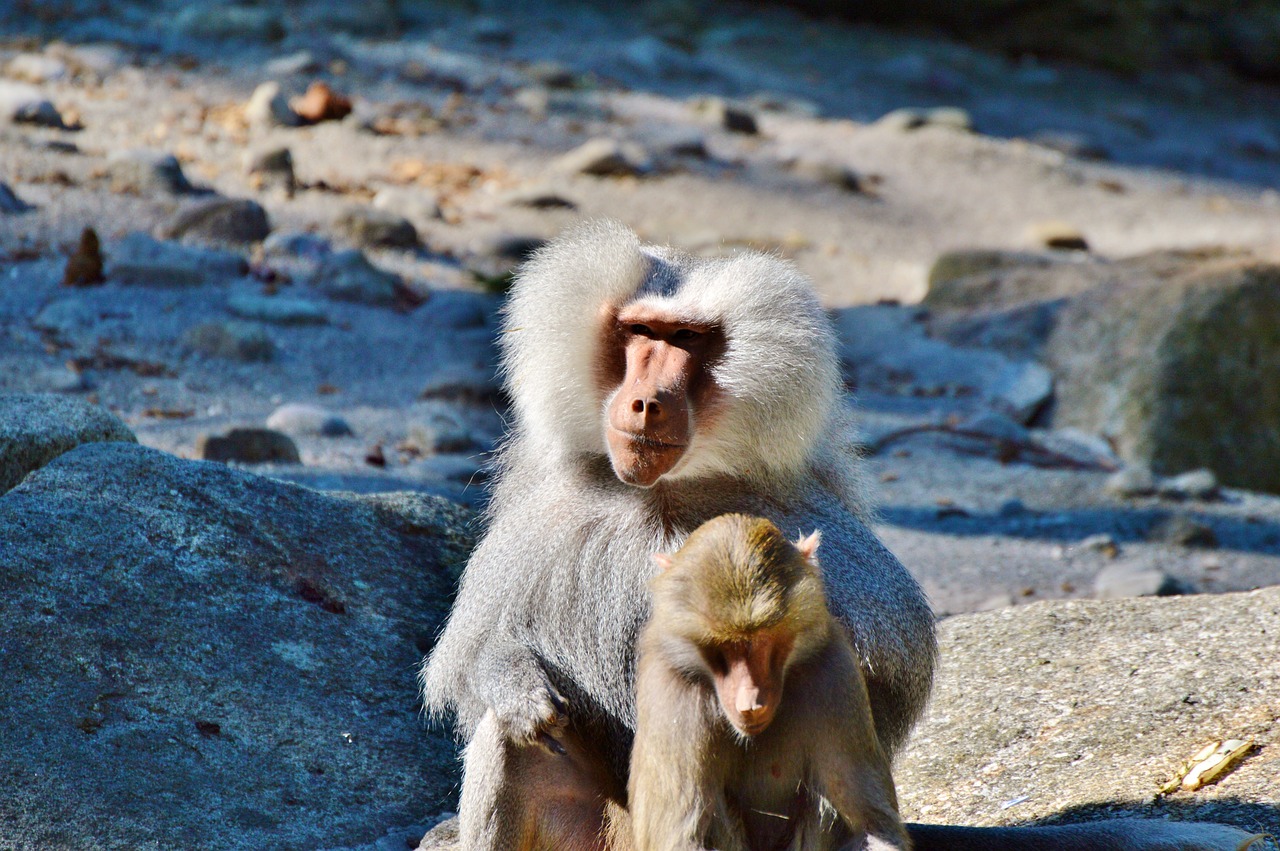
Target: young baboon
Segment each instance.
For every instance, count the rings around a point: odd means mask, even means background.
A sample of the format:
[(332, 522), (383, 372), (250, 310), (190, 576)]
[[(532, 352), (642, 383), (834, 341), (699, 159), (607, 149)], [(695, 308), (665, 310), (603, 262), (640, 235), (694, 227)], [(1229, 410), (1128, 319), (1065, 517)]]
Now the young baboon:
[[(737, 512), (766, 517), (785, 531), (822, 528), (827, 602), (832, 615), (845, 628), (859, 660), (881, 749), (891, 761), (924, 707), (932, 680), (936, 651), (933, 616), (920, 587), (866, 526), (855, 453), (850, 447), (834, 331), (810, 284), (793, 266), (777, 258), (749, 252), (731, 258), (701, 259), (647, 244), (616, 223), (581, 225), (538, 252), (520, 271), (508, 301), (502, 344), (504, 380), (514, 408), (512, 430), (498, 459), (486, 533), (468, 563), (452, 614), (422, 673), (425, 706), (435, 715), (454, 714), (457, 732), (467, 743), (459, 814), (465, 850), (515, 848), (542, 803), (565, 800), (564, 789), (523, 782), (532, 760), (546, 761), (544, 777), (595, 776), (582, 760), (597, 759), (617, 788), (625, 789), (634, 724), (634, 646), (648, 614), (652, 551), (674, 551), (695, 528), (718, 514)], [(569, 833), (590, 836), (603, 827), (604, 813), (584, 805), (576, 809), (592, 821)], [(587, 753), (578, 757), (555, 741), (558, 730), (572, 729)], [(937, 828), (916, 849), (953, 848), (944, 828)], [(1108, 847), (1050, 840), (1039, 851)], [(1136, 830), (1127, 851), (1158, 848)], [(577, 848), (554, 837), (541, 837), (548, 847)], [(578, 803), (609, 794), (583, 789)], [(1233, 847), (1205, 842), (1180, 851)]]
[(819, 540), (817, 532), (793, 545), (769, 520), (737, 514), (720, 516), (699, 527), (675, 554), (654, 556), (663, 571), (652, 580), (653, 613), (640, 638), (637, 661), (637, 723), (629, 780), (629, 803), (637, 851), (766, 851), (773, 848), (812, 851), (841, 848), (910, 849), (899, 815), (890, 767), (876, 737), (865, 685), (852, 647), (828, 611), (815, 554)]

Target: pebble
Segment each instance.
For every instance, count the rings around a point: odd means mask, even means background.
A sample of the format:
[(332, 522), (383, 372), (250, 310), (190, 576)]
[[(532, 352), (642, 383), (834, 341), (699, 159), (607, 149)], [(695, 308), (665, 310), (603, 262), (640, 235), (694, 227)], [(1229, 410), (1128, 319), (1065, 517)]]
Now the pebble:
[(1216, 548), (1219, 543), (1215, 532), (1211, 527), (1184, 514), (1174, 514), (1155, 524), (1149, 531), (1147, 535), (1148, 540), (1185, 547)]
[(1160, 481), (1157, 486), (1157, 492), (1159, 496), (1176, 499), (1212, 500), (1219, 494), (1219, 483), (1214, 473), (1206, 468), (1180, 474)]
[(344, 418), (319, 406), (299, 403), (289, 403), (279, 407), (266, 419), (266, 426), (270, 429), (293, 435), (316, 435), (330, 437), (348, 436), (353, 434), (353, 430)]
[(248, 273), (249, 267), (244, 257), (232, 252), (186, 245), (174, 242), (157, 240), (145, 233), (134, 231), (112, 245), (109, 252), (108, 275), (112, 281), (130, 285), (157, 287), (170, 287), (200, 285), (210, 280), (238, 278)]
[(330, 120), (339, 120), (352, 113), (352, 103), (348, 98), (338, 93), (322, 81), (316, 81), (311, 83), (304, 94), (290, 102), (291, 108), (303, 122), (314, 124)]
[(336, 218), (334, 227), (358, 245), (365, 247), (386, 247), (409, 248), (417, 246), (418, 238), (416, 228), (407, 218), (387, 210), (364, 206), (357, 206), (348, 209)]
[(1076, 545), (1079, 550), (1097, 552), (1113, 559), (1119, 555), (1120, 548), (1113, 536), (1105, 533), (1099, 533), (1085, 538)]
[(572, 210), (577, 209), (578, 204), (568, 198), (550, 185), (542, 184), (535, 184), (515, 188), (500, 196), (500, 202), (507, 206), (524, 207), (535, 209), (561, 209)]
[(310, 300), (280, 296), (269, 296), (250, 294), (237, 294), (228, 299), (227, 308), (232, 314), (240, 318), (287, 326), (326, 324), (329, 320), (322, 306)]
[(46, 83), (61, 80), (67, 77), (69, 73), (67, 64), (56, 57), (33, 53), (26, 53), (15, 56), (5, 67), (6, 75), (15, 79), (33, 83)]
[(225, 435), (201, 435), (196, 441), (196, 457), (203, 460), (256, 464), (261, 463), (300, 463), (300, 456), (296, 445), (290, 437), (277, 431), (263, 428), (238, 428), (229, 430)]
[(721, 98), (712, 97), (699, 99), (694, 106), (698, 113), (727, 131), (747, 135), (754, 135), (759, 133), (758, 123), (753, 113), (745, 108), (731, 103)]
[(481, 404), (491, 404), (499, 397), (499, 386), (495, 376), (491, 372), (477, 367), (459, 366), (449, 366), (438, 371), (428, 379), (420, 394), (420, 398)]
[(174, 18), (174, 27), (179, 33), (193, 38), (258, 42), (272, 42), (281, 40), (285, 35), (285, 27), (279, 12), (270, 7), (246, 6), (223, 3), (215, 3), (207, 5), (195, 4), (186, 6)]
[(79, 298), (61, 298), (50, 302), (41, 309), (31, 321), (32, 326), (38, 330), (66, 335), (95, 327), (100, 320), (100, 311)]
[(933, 109), (902, 108), (891, 111), (873, 123), (876, 127), (904, 132), (916, 130), (928, 126), (932, 126), (967, 132), (972, 131), (973, 127), (972, 119), (967, 111), (956, 107), (938, 107)]
[(282, 77), (318, 71), (321, 65), (310, 50), (302, 50), (275, 58), (268, 61), (265, 66), (265, 70), (269, 75)]
[(373, 266), (358, 248), (334, 253), (323, 262), (315, 283), (318, 289), (329, 297), (337, 300), (377, 306), (392, 306), (398, 302), (401, 281), (396, 275)]
[(1160, 570), (1135, 562), (1126, 562), (1106, 566), (1099, 571), (1094, 578), (1093, 590), (1095, 599), (1108, 600), (1147, 596), (1168, 596), (1183, 593), (1183, 586), (1176, 579)]
[(524, 71), (530, 80), (549, 89), (571, 89), (577, 85), (578, 79), (572, 69), (560, 63), (552, 61), (539, 61), (531, 63)]
[(260, 84), (243, 107), (244, 117), (252, 125), (267, 127), (275, 126), (294, 127), (302, 124), (302, 119), (291, 107), (279, 84), (273, 81)]
[[(376, 209), (402, 216), (412, 222), (425, 222), (441, 219), (443, 215), (437, 194), (427, 189), (399, 187), (384, 187), (377, 192), (372, 201), (372, 206)], [(416, 244), (416, 232), (410, 245)]]
[(19, 198), (7, 183), (0, 182), (0, 213), (5, 214), (16, 214), (25, 212), (31, 210), (32, 207)]
[(274, 359), (276, 346), (263, 327), (256, 323), (234, 320), (202, 323), (187, 330), (183, 335), (183, 343), (187, 348), (205, 355), (245, 362), (265, 362)]
[(1140, 496), (1146, 496), (1155, 493), (1156, 487), (1156, 479), (1151, 469), (1141, 464), (1126, 466), (1108, 477), (1103, 486), (1104, 492), (1111, 496), (1125, 499)]
[(648, 155), (637, 145), (624, 143), (608, 138), (595, 138), (557, 159), (553, 165), (556, 170), (567, 173), (575, 173), (594, 176), (638, 176), (648, 169)]
[(39, 89), (25, 83), (4, 80), (0, 80), (0, 121), (58, 128), (66, 127), (61, 115), (52, 102), (43, 97)]
[(1037, 245), (1056, 250), (1065, 250), (1088, 251), (1089, 245), (1083, 234), (1071, 224), (1062, 221), (1051, 220), (1030, 224), (1027, 229), (1027, 236), (1030, 242)]
[(107, 158), (106, 171), (112, 191), (130, 193), (145, 196), (160, 194), (180, 195), (193, 192), (194, 188), (187, 179), (176, 157), (162, 152), (144, 149), (136, 149), (117, 152)]
[(167, 229), (167, 235), (177, 238), (190, 238), (218, 243), (241, 243), (262, 241), (270, 234), (270, 223), (265, 209), (255, 201), (247, 199), (214, 198), (189, 207), (180, 214)]
[(99, 238), (94, 228), (86, 227), (82, 231), (77, 248), (70, 256), (64, 270), (62, 281), (63, 286), (80, 287), (95, 286), (104, 283), (103, 262)]
[(1039, 131), (1028, 137), (1028, 141), (1038, 146), (1080, 159), (1094, 161), (1102, 161), (1110, 159), (1110, 153), (1106, 148), (1083, 134), (1066, 131)]
[(288, 147), (276, 147), (258, 152), (247, 152), (245, 156), (245, 171), (257, 184), (256, 188), (280, 189), (290, 198), (296, 191), (296, 180), (292, 154)]
[(827, 160), (817, 160), (801, 158), (791, 163), (790, 170), (799, 177), (819, 183), (828, 184), (849, 192), (860, 192), (865, 189), (864, 182), (856, 171), (845, 165)]
[(409, 427), (406, 445), (425, 455), (465, 452), (475, 447), (475, 442), (467, 430), (453, 418), (443, 416), (432, 417), (431, 422), (414, 424)]

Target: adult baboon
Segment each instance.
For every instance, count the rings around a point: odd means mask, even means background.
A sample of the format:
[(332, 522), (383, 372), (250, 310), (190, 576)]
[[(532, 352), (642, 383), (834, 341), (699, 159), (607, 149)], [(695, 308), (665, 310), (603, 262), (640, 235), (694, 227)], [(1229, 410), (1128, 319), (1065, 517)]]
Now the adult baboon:
[[(597, 222), (576, 228), (539, 251), (522, 269), (511, 293), (502, 340), (505, 378), (514, 406), (514, 424), (500, 456), (486, 534), (468, 563), (453, 613), (423, 671), (424, 702), (433, 715), (453, 714), (466, 745), (460, 815), (463, 846), (468, 850), (527, 847), (527, 814), (537, 811), (543, 784), (521, 784), (521, 776), (593, 776), (555, 737), (564, 728), (598, 760), (612, 781), (606, 789), (569, 796), (557, 784), (554, 825), (577, 825), (565, 835), (539, 838), (546, 847), (575, 848), (576, 837), (598, 834), (602, 797), (616, 799), (625, 785), (634, 725), (634, 646), (649, 609), (646, 585), (653, 573), (652, 552), (676, 550), (697, 526), (717, 515), (736, 512), (766, 517), (788, 534), (822, 528), (828, 607), (845, 628), (859, 658), (881, 747), (891, 760), (924, 707), (933, 677), (936, 648), (932, 613), (917, 583), (868, 528), (847, 431), (833, 329), (807, 280), (787, 262), (752, 252), (726, 259), (700, 259), (646, 244), (621, 225)], [(1127, 829), (1118, 844), (1095, 831), (1035, 832), (1037, 844), (1019, 846), (976, 840), (984, 848), (1090, 849), (1179, 847), (1147, 840), (1159, 831)], [(912, 835), (918, 849), (960, 848), (966, 837), (933, 827)], [(1237, 847), (1221, 837), (1245, 836), (1233, 831), (1182, 846), (1183, 851)], [(552, 760), (546, 772), (529, 771), (536, 759)]]

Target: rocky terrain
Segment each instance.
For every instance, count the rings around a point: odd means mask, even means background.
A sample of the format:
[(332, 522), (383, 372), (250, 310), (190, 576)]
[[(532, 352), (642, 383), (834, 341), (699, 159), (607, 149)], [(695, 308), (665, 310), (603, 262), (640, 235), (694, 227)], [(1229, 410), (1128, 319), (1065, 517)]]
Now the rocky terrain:
[[(0, 572), (7, 578), (6, 621), (0, 718), (21, 744), (0, 746), (0, 766), (14, 791), (0, 794), (0, 847), (408, 847), (452, 803), (452, 746), (414, 714), (413, 662), (429, 645), (474, 524), (438, 496), (476, 509), (484, 504), (485, 460), (503, 431), (504, 399), (493, 373), (498, 310), (511, 268), (541, 242), (581, 217), (617, 217), (647, 238), (704, 254), (757, 248), (789, 256), (814, 280), (838, 327), (880, 512), (877, 531), (926, 587), (939, 615), (986, 611), (943, 623), (965, 690), (947, 679), (899, 779), (911, 818), (1001, 822), (1149, 807), (1155, 789), (1207, 739), (1253, 737), (1259, 750), (1219, 787), (1164, 798), (1163, 813), (1280, 829), (1274, 785), (1276, 597), (1263, 589), (1280, 581), (1280, 193), (1280, 94), (1218, 75), (1128, 77), (991, 55), (953, 43), (811, 20), (787, 11), (649, 3), (636, 15), (580, 4), (275, 3), (53, 2), (0, 8), (0, 395), (0, 416)], [(1020, 707), (963, 755), (949, 725), (983, 712), (965, 699)], [(1115, 657), (1083, 661), (1112, 637), (1161, 681), (1134, 692)], [(1053, 693), (1089, 695), (1064, 731)], [(1006, 646), (1022, 663), (982, 655), (981, 646)], [(1177, 593), (1179, 600), (1101, 602)]]

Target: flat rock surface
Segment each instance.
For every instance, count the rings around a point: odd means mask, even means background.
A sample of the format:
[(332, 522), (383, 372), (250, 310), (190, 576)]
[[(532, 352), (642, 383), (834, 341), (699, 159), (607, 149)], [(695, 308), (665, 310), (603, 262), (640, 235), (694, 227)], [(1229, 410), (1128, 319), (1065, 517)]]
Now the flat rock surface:
[[(1280, 716), (1280, 588), (1249, 593), (1153, 600), (1048, 602), (1013, 610), (954, 617), (940, 625), (941, 665), (930, 707), (894, 771), (903, 810), (908, 820), (960, 824), (1003, 824), (1103, 817), (1129, 812), (1191, 820), (1216, 821), (1280, 835), (1280, 808), (1276, 801), (1276, 779), (1280, 774)], [(1221, 781), (1193, 792), (1157, 793), (1204, 744), (1225, 739), (1253, 740), (1256, 750)]]
[(428, 496), (338, 497), (133, 445), (96, 443), (62, 455), (0, 499), (0, 579), (7, 590), (0, 608), (5, 627), (0, 643), (0, 729), (0, 772), (6, 779), (0, 810), (4, 847), (146, 849), (189, 847), (310, 849), (365, 844), (448, 806), (456, 781), (453, 742), (425, 730), (415, 687), (416, 663), (433, 640), (450, 603), (460, 563), (469, 544), (469, 512)]

